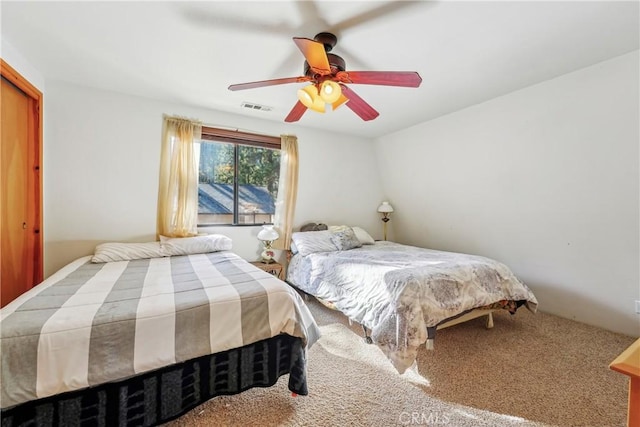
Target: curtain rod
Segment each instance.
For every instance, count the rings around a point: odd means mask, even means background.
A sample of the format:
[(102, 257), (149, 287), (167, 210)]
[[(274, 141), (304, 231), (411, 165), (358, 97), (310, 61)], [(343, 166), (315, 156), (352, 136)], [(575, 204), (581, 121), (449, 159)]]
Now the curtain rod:
[(202, 121), (182, 116), (174, 115), (163, 114), (163, 117), (170, 119), (188, 120), (195, 124), (199, 125), (203, 127), (224, 130), (230, 132), (246, 133), (266, 138), (279, 138), (283, 135), (288, 136), (292, 136), (289, 134), (283, 134), (276, 136), (269, 135), (259, 132), (251, 130), (234, 127), (213, 124), (203, 123)]
[(210, 139), (205, 137), (205, 135), (237, 140), (254, 140), (252, 141), (279, 147), (280, 147), (281, 141), (281, 137), (247, 132), (236, 129), (222, 128), (202, 126), (202, 135), (203, 139)]
[[(221, 129), (236, 132), (240, 132), (249, 133), (257, 135), (269, 137), (273, 137), (272, 135), (268, 135), (261, 132), (245, 129), (234, 127), (224, 126), (212, 124), (202, 124), (203, 127), (207, 127)], [(290, 135), (288, 134), (280, 134), (283, 135)]]

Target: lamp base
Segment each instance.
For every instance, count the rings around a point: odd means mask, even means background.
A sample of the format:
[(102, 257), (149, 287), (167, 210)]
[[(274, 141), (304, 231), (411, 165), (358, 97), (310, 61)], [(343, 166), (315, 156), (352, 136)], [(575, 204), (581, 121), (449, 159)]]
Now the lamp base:
[(262, 259), (261, 262), (265, 264), (269, 264), (274, 262), (274, 255), (275, 255), (274, 251), (270, 248), (264, 248), (266, 249), (262, 251), (261, 255)]

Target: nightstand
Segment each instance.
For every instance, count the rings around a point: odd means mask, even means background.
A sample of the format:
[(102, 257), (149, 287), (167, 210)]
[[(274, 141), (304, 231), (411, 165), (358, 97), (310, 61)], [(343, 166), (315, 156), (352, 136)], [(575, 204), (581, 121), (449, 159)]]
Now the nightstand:
[(284, 280), (282, 276), (283, 274), (283, 270), (282, 265), (276, 262), (268, 263), (264, 263), (260, 261), (253, 262), (249, 262), (253, 265), (261, 269), (262, 270), (271, 274), (282, 280)]

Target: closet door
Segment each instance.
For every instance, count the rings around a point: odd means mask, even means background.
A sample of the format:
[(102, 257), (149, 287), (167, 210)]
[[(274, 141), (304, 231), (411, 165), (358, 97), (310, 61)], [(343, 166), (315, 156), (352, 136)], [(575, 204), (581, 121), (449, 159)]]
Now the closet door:
[(42, 280), (41, 219), (40, 171), (39, 102), (18, 86), (20, 82), (5, 74), (7, 64), (3, 64), (0, 92), (0, 131), (1, 135), (0, 166), (0, 305), (4, 306)]

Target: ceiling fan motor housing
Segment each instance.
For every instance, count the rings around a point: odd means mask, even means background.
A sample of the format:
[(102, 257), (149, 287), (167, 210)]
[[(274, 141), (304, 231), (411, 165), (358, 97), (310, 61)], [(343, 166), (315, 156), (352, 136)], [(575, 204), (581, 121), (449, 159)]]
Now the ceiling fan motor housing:
[[(328, 61), (332, 72), (331, 76), (334, 76), (337, 72), (346, 70), (346, 64), (343, 58), (337, 55), (328, 53), (327, 54)], [(304, 63), (304, 75), (315, 79), (316, 78), (315, 74), (306, 60)]]
[(326, 52), (330, 52), (337, 43), (337, 38), (334, 34), (327, 32), (322, 32), (317, 34), (313, 39), (318, 42), (323, 44)]

